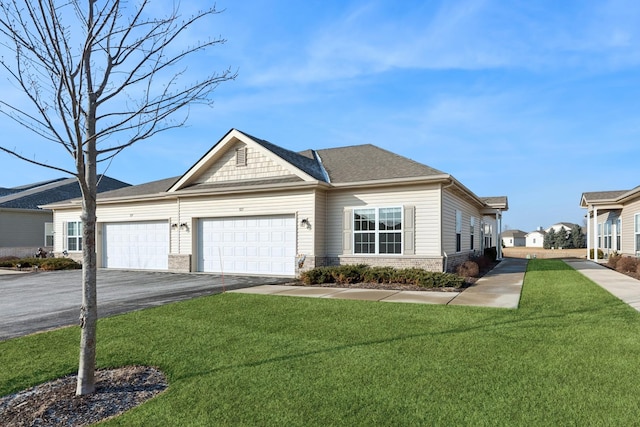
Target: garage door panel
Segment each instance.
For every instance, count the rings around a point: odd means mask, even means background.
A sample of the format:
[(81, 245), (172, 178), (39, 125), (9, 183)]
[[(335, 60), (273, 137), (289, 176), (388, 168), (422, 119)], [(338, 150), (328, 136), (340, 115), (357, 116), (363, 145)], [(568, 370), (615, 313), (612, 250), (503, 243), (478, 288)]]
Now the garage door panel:
[(152, 222), (108, 223), (103, 224), (103, 267), (110, 268), (151, 269), (168, 270), (169, 236), (168, 221), (154, 221)]
[(217, 272), (263, 274), (295, 275), (295, 259), (296, 247), (295, 216), (272, 216), (236, 218), (204, 219), (200, 220), (198, 229), (199, 237), (198, 243), (199, 249), (198, 270), (208, 272)]

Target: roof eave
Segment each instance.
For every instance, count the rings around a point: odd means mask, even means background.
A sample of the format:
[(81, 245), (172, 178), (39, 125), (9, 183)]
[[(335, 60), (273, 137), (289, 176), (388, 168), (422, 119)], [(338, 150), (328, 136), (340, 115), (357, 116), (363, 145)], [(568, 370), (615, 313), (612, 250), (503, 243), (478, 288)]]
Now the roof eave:
[[(123, 203), (131, 203), (145, 201), (161, 201), (175, 199), (185, 197), (197, 197), (205, 195), (234, 194), (248, 193), (266, 191), (289, 190), (300, 188), (311, 188), (322, 187), (329, 188), (330, 185), (321, 181), (308, 182), (307, 181), (298, 182), (257, 185), (253, 184), (249, 186), (243, 185), (232, 187), (198, 189), (188, 190), (188, 189), (171, 192), (156, 193), (147, 195), (117, 197), (97, 200), (97, 205), (105, 205)], [(50, 204), (42, 207), (51, 210), (76, 209), (82, 206), (81, 199), (74, 199), (64, 203)]]
[(360, 181), (354, 182), (332, 183), (331, 186), (337, 189), (361, 188), (370, 187), (386, 187), (401, 184), (405, 184), (409, 185), (414, 184), (434, 184), (448, 182), (453, 178), (447, 174), (439, 174), (441, 175), (413, 177), (399, 178), (395, 178), (378, 180)]

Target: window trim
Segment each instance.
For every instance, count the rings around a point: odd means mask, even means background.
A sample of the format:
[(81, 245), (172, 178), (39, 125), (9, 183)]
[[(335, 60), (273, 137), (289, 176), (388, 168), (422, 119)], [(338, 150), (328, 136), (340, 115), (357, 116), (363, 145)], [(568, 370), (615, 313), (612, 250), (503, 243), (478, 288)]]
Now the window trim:
[(612, 224), (611, 220), (607, 220), (604, 224), (603, 229), (603, 235), (604, 239), (603, 240), (605, 249), (611, 249), (612, 247), (611, 243), (613, 242), (611, 241), (612, 235)]
[[(83, 229), (82, 221), (66, 221), (65, 239), (65, 243), (66, 249), (70, 252), (82, 252), (83, 248), (83, 244), (82, 239), (83, 232), (82, 227)], [(74, 224), (76, 225), (75, 229), (78, 234), (69, 234), (69, 225)], [(71, 249), (69, 243), (72, 238), (75, 242), (76, 249)]]
[[(351, 232), (352, 254), (362, 256), (400, 256), (404, 254), (405, 238), (404, 234), (405, 228), (405, 217), (404, 219), (405, 210), (403, 206), (370, 206), (353, 208), (351, 218), (352, 229)], [(399, 214), (400, 228), (392, 230), (380, 230), (380, 211), (386, 209), (397, 209)], [(380, 253), (380, 247), (381, 243), (380, 238), (381, 234), (398, 234), (400, 241), (400, 247), (398, 252), (386, 253)], [(356, 214), (360, 211), (373, 211), (374, 215), (374, 230), (357, 230), (356, 223)], [(356, 243), (356, 234), (373, 234), (373, 242), (374, 252), (358, 252), (358, 246)]]

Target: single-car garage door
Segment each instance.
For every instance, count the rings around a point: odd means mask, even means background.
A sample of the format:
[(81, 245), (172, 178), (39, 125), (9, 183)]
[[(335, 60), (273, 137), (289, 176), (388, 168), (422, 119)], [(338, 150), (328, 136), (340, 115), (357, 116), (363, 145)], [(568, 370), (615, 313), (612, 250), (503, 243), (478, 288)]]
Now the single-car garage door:
[(296, 233), (295, 217), (291, 215), (280, 215), (239, 218), (200, 219), (199, 224), (198, 255), (199, 253), (198, 270), (205, 272), (279, 275), (295, 275)]
[(144, 222), (103, 223), (103, 267), (110, 268), (163, 270), (168, 269), (169, 238), (169, 227), (167, 221), (148, 221)]

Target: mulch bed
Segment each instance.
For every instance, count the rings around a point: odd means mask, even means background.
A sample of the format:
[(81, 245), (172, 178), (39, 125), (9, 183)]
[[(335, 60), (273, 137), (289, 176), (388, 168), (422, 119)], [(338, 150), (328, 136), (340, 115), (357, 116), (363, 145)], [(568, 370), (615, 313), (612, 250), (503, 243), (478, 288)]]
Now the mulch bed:
[(7, 396), (0, 398), (0, 426), (86, 426), (118, 415), (147, 401), (167, 388), (167, 382), (163, 373), (156, 368), (140, 366), (129, 366), (115, 369), (96, 371), (96, 391), (92, 394), (84, 396), (75, 396), (77, 375), (71, 375)]

